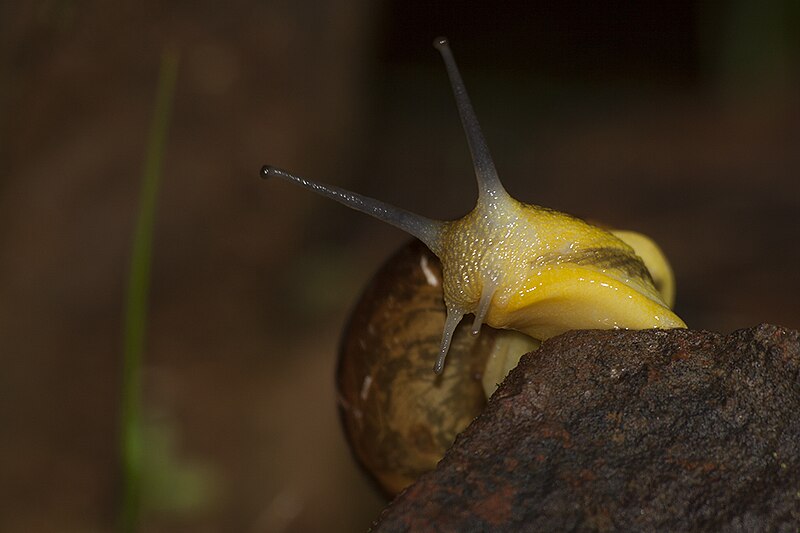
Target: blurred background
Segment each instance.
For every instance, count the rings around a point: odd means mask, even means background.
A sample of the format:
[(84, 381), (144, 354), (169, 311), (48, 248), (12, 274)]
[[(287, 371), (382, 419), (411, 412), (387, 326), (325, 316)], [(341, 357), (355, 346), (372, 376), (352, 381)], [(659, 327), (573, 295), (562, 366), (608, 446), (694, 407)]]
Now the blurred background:
[(448, 35), (505, 186), (516, 198), (651, 235), (671, 258), (678, 286), (677, 311), (691, 327), (725, 332), (766, 322), (800, 328), (800, 269), (800, 13), (794, 0), (646, 3), (569, 1), (560, 2), (352, 1), (108, 2), (72, 0), (34, 0), (0, 5), (0, 531), (112, 531), (117, 517), (121, 479), (117, 456), (124, 295), (146, 146), (162, 49), (177, 48), (180, 61), (156, 220), (143, 385), (146, 419), (157, 431), (147, 441), (179, 484), (149, 487), (142, 531), (364, 531), (386, 503), (353, 463), (339, 426), (333, 379), (339, 333), (368, 276), (407, 238), (398, 231), (284, 183), (259, 181), (258, 171), (265, 162), (361, 192), (431, 217), (456, 218), (471, 209), (476, 195), (471, 163), (441, 59), (430, 44), (437, 35)]

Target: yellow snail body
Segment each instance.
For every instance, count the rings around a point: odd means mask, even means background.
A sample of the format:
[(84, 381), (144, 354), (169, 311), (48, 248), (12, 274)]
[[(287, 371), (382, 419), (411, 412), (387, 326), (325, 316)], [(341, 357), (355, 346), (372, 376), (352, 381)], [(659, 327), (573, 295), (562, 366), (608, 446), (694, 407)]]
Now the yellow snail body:
[[(271, 166), (262, 167), (261, 177), (281, 177), (394, 225), (421, 240), (428, 250), (417, 245), (395, 259), (411, 262), (409, 267), (385, 267), (362, 298), (343, 342), (338, 376), (344, 421), (357, 456), (390, 494), (399, 491), (419, 474), (433, 467), (457, 434), (479, 412), (486, 398), (524, 352), (537, 348), (538, 342), (572, 329), (633, 329), (686, 327), (670, 309), (675, 288), (668, 263), (654, 243), (638, 233), (602, 229), (570, 215), (515, 200), (503, 189), (446, 39), (434, 42), (444, 59), (474, 163), (479, 192), (476, 207), (462, 219), (451, 221), (433, 220), (336, 187), (316, 183)], [(413, 287), (427, 292), (418, 298), (406, 287), (385, 282), (400, 273), (414, 277)], [(460, 360), (445, 367), (445, 359), (452, 345)], [(475, 314), (471, 328), (459, 326), (465, 314)], [(492, 327), (489, 334), (476, 337), (483, 323)], [(438, 321), (441, 334), (431, 336), (430, 326)], [(380, 300), (381, 291), (392, 295)]]

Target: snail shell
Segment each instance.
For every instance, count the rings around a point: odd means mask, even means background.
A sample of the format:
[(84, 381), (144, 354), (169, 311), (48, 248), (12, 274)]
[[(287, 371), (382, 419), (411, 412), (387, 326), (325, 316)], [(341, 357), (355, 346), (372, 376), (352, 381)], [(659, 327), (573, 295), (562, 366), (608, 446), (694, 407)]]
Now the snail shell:
[(517, 358), (537, 345), (534, 340), (515, 332), (485, 327), (479, 336), (471, 335), (469, 323), (462, 323), (455, 331), (450, 350), (454, 355), (441, 374), (431, 372), (430, 361), (438, 351), (446, 314), (442, 296), (442, 271), (438, 258), (422, 243), (415, 240), (402, 247), (385, 263), (367, 286), (353, 312), (342, 339), (337, 374), (337, 383), (342, 420), (354, 455), (387, 494), (396, 494), (423, 473), (433, 469), (460, 432), (481, 412), (487, 401), (483, 381), (488, 374), (492, 390), (506, 370), (499, 368), (493, 376), (490, 360), (499, 360), (497, 350), (513, 344)]

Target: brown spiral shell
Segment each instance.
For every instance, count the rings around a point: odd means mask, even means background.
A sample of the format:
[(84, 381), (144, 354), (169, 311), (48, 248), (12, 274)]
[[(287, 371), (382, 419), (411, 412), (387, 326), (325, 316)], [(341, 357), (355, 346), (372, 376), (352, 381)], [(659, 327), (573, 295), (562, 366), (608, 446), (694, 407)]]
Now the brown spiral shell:
[(470, 333), (470, 324), (464, 321), (455, 332), (447, 365), (442, 374), (437, 376), (432, 369), (440, 344), (445, 315), (441, 284), (442, 276), (439, 260), (419, 241), (413, 241), (399, 250), (382, 266), (366, 288), (354, 310), (342, 340), (337, 375), (337, 383), (342, 420), (354, 455), (388, 494), (396, 494), (423, 473), (433, 469), (459, 433), (480, 413), (486, 402), (481, 377), (497, 331), (487, 327), (477, 338)]

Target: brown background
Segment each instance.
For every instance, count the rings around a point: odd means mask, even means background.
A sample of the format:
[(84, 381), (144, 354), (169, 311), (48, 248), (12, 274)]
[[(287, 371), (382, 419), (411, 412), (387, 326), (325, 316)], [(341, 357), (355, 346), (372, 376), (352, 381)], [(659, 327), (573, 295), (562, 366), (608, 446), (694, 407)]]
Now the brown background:
[(167, 43), (178, 47), (181, 62), (158, 210), (145, 374), (147, 417), (172, 434), (175, 460), (204, 476), (208, 498), (187, 510), (154, 506), (145, 516), (145, 531), (363, 531), (383, 504), (353, 463), (339, 429), (332, 380), (338, 333), (365, 279), (404, 238), (399, 232), (287, 185), (259, 181), (258, 168), (266, 162), (365, 193), (435, 218), (455, 218), (470, 209), (475, 196), (471, 166), (441, 62), (430, 43), (439, 33), (449, 36), (504, 183), (517, 198), (652, 235), (671, 258), (678, 280), (678, 312), (692, 327), (726, 332), (766, 321), (799, 328), (800, 98), (797, 8), (790, 2), (729, 2), (724, 9), (683, 1), (656, 8), (579, 1), (482, 3), (284, 1), (262, 2), (107, 2), (42, 0), (0, 5), (0, 502), (0, 531), (108, 531), (114, 523), (120, 481), (116, 453), (123, 297), (141, 170), (161, 51)]

